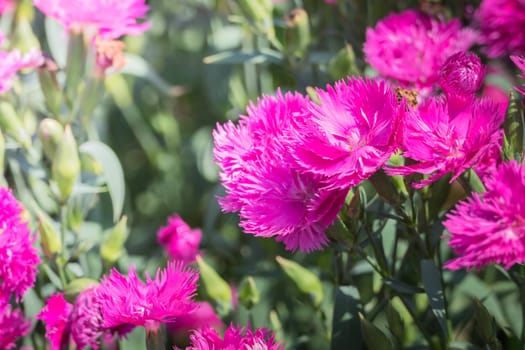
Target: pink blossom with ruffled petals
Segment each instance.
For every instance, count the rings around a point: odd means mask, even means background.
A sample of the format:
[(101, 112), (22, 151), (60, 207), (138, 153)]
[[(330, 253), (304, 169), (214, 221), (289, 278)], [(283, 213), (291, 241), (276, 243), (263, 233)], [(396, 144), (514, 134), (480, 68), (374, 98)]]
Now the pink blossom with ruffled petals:
[(335, 188), (347, 188), (358, 184), (381, 168), (398, 146), (396, 138), (399, 125), (406, 107), (397, 101), (396, 93), (384, 82), (359, 78), (352, 78), (347, 81), (339, 81), (325, 90), (317, 89), (320, 105), (310, 104), (311, 113), (298, 128), (291, 131), (297, 140), (291, 150), (303, 170), (327, 177), (329, 186)]
[(190, 338), (192, 344), (184, 350), (229, 350), (250, 349), (283, 350), (284, 346), (280, 343), (275, 341), (274, 335), (268, 330), (263, 328), (255, 330), (254, 332), (249, 329), (245, 330), (242, 328), (230, 325), (222, 337), (214, 330), (208, 327), (195, 331)]
[(170, 259), (183, 261), (186, 263), (192, 263), (194, 262), (199, 251), (199, 246), (203, 232), (199, 229), (191, 229), (182, 219), (177, 213), (169, 218), (167, 226), (163, 227), (158, 231), (157, 236), (159, 242), (167, 252)]
[(68, 344), (69, 335), (68, 324), (69, 317), (73, 308), (72, 305), (65, 300), (62, 293), (56, 293), (47, 299), (44, 307), (36, 317), (38, 319), (44, 322), (46, 331), (46, 337), (50, 342), (52, 350), (59, 350), (62, 344)]
[(477, 21), (480, 28), (480, 42), (485, 45), (484, 50), (489, 57), (501, 57), (510, 54), (525, 54), (525, 34), (523, 30), (525, 26), (525, 1), (521, 0), (483, 0), (480, 5), (475, 15)]
[(478, 35), (470, 29), (462, 29), (460, 21), (456, 19), (451, 20), (437, 19), (418, 11), (408, 10), (397, 14), (391, 14), (377, 23), (375, 28), (367, 29), (364, 49), (366, 60), (383, 77), (396, 80), (404, 86), (414, 85), (419, 88), (430, 88), (437, 82), (439, 70), (447, 58), (459, 51), (466, 51), (474, 44)]
[(478, 56), (473, 53), (467, 52), (459, 52), (449, 57), (441, 68), (439, 74), (439, 84), (449, 98), (454, 95), (461, 95), (474, 96), (477, 91), (481, 88), (486, 70)]
[[(525, 79), (525, 56), (510, 56), (511, 59), (514, 63), (522, 72), (522, 73), (519, 78)], [(525, 83), (521, 88), (517, 87), (516, 86), (516, 90), (520, 92), (521, 94), (525, 96)]]
[(23, 208), (14, 197), (9, 189), (4, 188), (0, 188), (0, 282), (0, 299), (7, 299), (12, 293), (19, 301), (27, 289), (31, 288), (34, 284), (38, 270), (37, 266), (40, 262), (38, 252), (33, 246), (35, 237), (31, 235), (27, 222), (23, 221), (21, 216)]
[(470, 269), (483, 267), (492, 264), (501, 264), (506, 269), (517, 263), (525, 263), (525, 227), (523, 219), (525, 215), (525, 199), (523, 195), (525, 188), (525, 166), (514, 161), (510, 161), (499, 166), (490, 177), (485, 178), (486, 193), (481, 194), (473, 193), (472, 197), (459, 203), (453, 211), (448, 215), (444, 225), (450, 233), (450, 239), (449, 244), (458, 256), (446, 263), (446, 267), (454, 270), (464, 268)]
[(486, 169), (487, 155), (498, 153), (501, 148), (503, 133), (500, 127), (504, 119), (504, 115), (498, 105), (490, 100), (477, 100), (454, 116), (449, 110), (445, 99), (431, 99), (406, 115), (402, 146), (405, 156), (419, 162), (415, 164), (393, 168), (386, 168), (387, 173), (394, 175), (406, 175), (417, 173), (430, 175), (429, 178), (412, 185), (417, 188), (423, 187), (437, 180), (448, 173), (452, 173), (451, 182), (471, 167), (481, 166)]
[(212, 306), (207, 302), (196, 302), (197, 307), (195, 311), (191, 313), (177, 317), (174, 321), (166, 324), (167, 333), (171, 335), (173, 338), (181, 340), (188, 338), (190, 330), (198, 330), (206, 327), (210, 327), (218, 331), (222, 330), (225, 327), (222, 321), (216, 313)]
[(19, 338), (28, 334), (30, 329), (31, 323), (30, 321), (25, 319), (21, 311), (17, 309), (13, 309), (6, 300), (0, 299), (0, 349), (11, 349), (16, 346), (15, 341)]
[(96, 288), (99, 286), (93, 285), (80, 293), (75, 301), (74, 307), (71, 316), (71, 336), (78, 349), (83, 349), (89, 346), (93, 349), (97, 350), (105, 331), (102, 327), (102, 315), (99, 302), (96, 295)]
[[(0, 66), (0, 93), (4, 93), (11, 89), (13, 83), (16, 78), (16, 74), (20, 71), (26, 69), (34, 68), (38, 67), (44, 63), (44, 59), (42, 53), (37, 48), (33, 48), (23, 55), (17, 48), (11, 51), (4, 51), (0, 50), (0, 62), (3, 62)], [(4, 34), (0, 34), (0, 45), (4, 42), (5, 38)]]
[(277, 96), (266, 96), (259, 100), (257, 105), (249, 104), (247, 116), (242, 116), (237, 126), (230, 122), (222, 126), (218, 125), (213, 134), (215, 143), (214, 156), (220, 168), (220, 178), (227, 195), (219, 200), (223, 210), (232, 212), (239, 211), (241, 220), (240, 226), (248, 233), (263, 237), (273, 237), (278, 241), (283, 242), (288, 250), (300, 250), (306, 252), (321, 248), (329, 242), (324, 232), (335, 219), (344, 202), (348, 188), (328, 189), (324, 183), (325, 177), (305, 171), (298, 166), (291, 154), (293, 147), (290, 138), (291, 131), (309, 115), (310, 100), (298, 93), (288, 93), (284, 96), (278, 92)]
[(95, 293), (98, 299), (102, 316), (102, 329), (114, 329), (131, 326), (143, 326), (149, 331), (156, 331), (161, 323), (172, 321), (179, 316), (187, 314), (195, 310), (196, 306), (192, 299), (196, 292), (198, 273), (185, 267), (183, 263), (168, 262), (166, 269), (158, 269), (154, 279), (147, 274), (145, 283), (138, 278), (134, 266), (130, 267), (127, 278), (115, 269), (111, 270), (109, 276), (105, 276)]
[(137, 35), (142, 33), (150, 27), (150, 23), (141, 21), (145, 16), (149, 8), (145, 0), (33, 0), (34, 5), (42, 11), (45, 15), (55, 18), (65, 27), (69, 30), (74, 28), (86, 30), (89, 32), (94, 31), (105, 39), (113, 39), (125, 35)]

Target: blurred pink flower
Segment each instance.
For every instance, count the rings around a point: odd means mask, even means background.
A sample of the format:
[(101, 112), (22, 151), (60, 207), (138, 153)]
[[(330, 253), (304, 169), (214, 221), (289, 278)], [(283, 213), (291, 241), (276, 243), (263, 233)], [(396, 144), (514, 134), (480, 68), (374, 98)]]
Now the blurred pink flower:
[(80, 293), (75, 301), (74, 307), (71, 313), (71, 336), (78, 349), (81, 350), (88, 346), (95, 350), (99, 348), (100, 341), (102, 338), (105, 332), (102, 328), (102, 316), (100, 306), (96, 296), (96, 288), (99, 287), (95, 285), (86, 289)]
[[(36, 68), (44, 63), (44, 59), (42, 53), (37, 48), (33, 48), (23, 55), (17, 48), (11, 51), (6, 51), (0, 50), (0, 62), (3, 62), (0, 66), (0, 94), (10, 90), (18, 72), (25, 69)], [(4, 34), (0, 34), (0, 45), (4, 42), (5, 38)]]
[(149, 28), (150, 22), (141, 22), (140, 20), (144, 18), (149, 8), (145, 0), (33, 0), (34, 5), (42, 11), (45, 15), (55, 18), (65, 27), (69, 30), (76, 29), (86, 30), (98, 34), (106, 39), (114, 39), (124, 35), (137, 35), (142, 33)]
[(196, 302), (197, 307), (195, 311), (191, 313), (177, 317), (174, 321), (166, 324), (167, 333), (178, 340), (188, 339), (190, 331), (201, 329), (205, 327), (210, 327), (218, 331), (222, 330), (224, 328), (224, 324), (210, 304), (206, 302)]
[(168, 262), (166, 269), (158, 269), (154, 280), (146, 273), (146, 284), (137, 277), (134, 266), (129, 268), (128, 277), (124, 276), (115, 269), (111, 270), (109, 276), (104, 276), (102, 282), (95, 292), (102, 315), (102, 329), (114, 329), (131, 326), (143, 326), (149, 331), (156, 331), (161, 323), (172, 321), (177, 317), (187, 314), (195, 310), (196, 306), (192, 298), (196, 293), (198, 274), (194, 271), (185, 267), (183, 263)]
[(170, 259), (183, 261), (186, 263), (193, 263), (199, 251), (199, 246), (203, 232), (199, 229), (191, 229), (182, 219), (178, 214), (175, 214), (169, 218), (167, 226), (160, 228), (157, 234), (158, 241), (165, 249)]
[(2, 14), (13, 11), (16, 5), (13, 1), (14, 0), (0, 0), (0, 14)]
[(68, 324), (68, 320), (73, 307), (64, 298), (62, 293), (54, 294), (46, 300), (46, 304), (35, 318), (44, 322), (46, 331), (46, 339), (48, 339), (51, 345), (51, 350), (60, 350), (62, 344), (68, 344), (69, 335)]
[[(525, 79), (525, 56), (510, 56), (511, 59), (514, 63), (522, 72), (522, 73), (519, 78)], [(521, 88), (517, 87), (516, 86), (516, 90), (520, 92), (523, 95), (525, 95), (525, 83)]]
[(454, 270), (464, 268), (470, 269), (483, 267), (490, 264), (502, 264), (506, 270), (516, 263), (525, 263), (525, 228), (523, 220), (525, 216), (525, 199), (522, 194), (525, 190), (525, 166), (514, 161), (510, 161), (499, 166), (490, 177), (485, 178), (486, 193), (481, 194), (473, 193), (472, 197), (459, 203), (453, 211), (447, 215), (447, 220), (443, 222), (450, 234), (449, 244), (458, 256), (446, 263), (445, 267)]
[(407, 175), (415, 173), (428, 174), (429, 178), (412, 185), (417, 188), (423, 187), (433, 182), (448, 173), (452, 173), (451, 182), (470, 168), (481, 166), (484, 170), (492, 160), (487, 158), (495, 149), (498, 154), (501, 147), (503, 132), (500, 127), (504, 118), (499, 105), (489, 100), (477, 100), (454, 115), (449, 110), (445, 99), (431, 99), (406, 115), (402, 146), (404, 156), (419, 162), (415, 164), (386, 169), (387, 173), (394, 175)]
[(27, 222), (23, 221), (22, 216), (23, 208), (14, 197), (9, 189), (4, 188), (0, 188), (0, 282), (0, 299), (8, 299), (12, 293), (18, 301), (20, 300), (27, 289), (33, 287), (38, 271), (37, 266), (40, 262), (38, 252), (33, 246), (35, 237), (31, 235)]
[(485, 52), (490, 57), (501, 57), (510, 54), (525, 54), (525, 33), (522, 31), (525, 26), (525, 1), (521, 0), (483, 0), (480, 5), (475, 15), (477, 21), (480, 28), (480, 42), (485, 45)]
[(190, 338), (191, 344), (184, 350), (217, 350), (250, 349), (280, 350), (285, 348), (279, 342), (275, 342), (274, 335), (266, 329), (258, 329), (253, 332), (249, 329), (238, 328), (232, 325), (230, 325), (222, 338), (214, 329), (207, 327), (200, 330), (196, 330)]
[(377, 23), (376, 27), (367, 29), (364, 50), (366, 61), (383, 77), (396, 80), (404, 87), (414, 85), (419, 88), (432, 88), (437, 81), (440, 68), (448, 57), (459, 51), (466, 51), (474, 44), (478, 35), (470, 29), (462, 29), (460, 21), (456, 19), (448, 21), (441, 19), (436, 19), (416, 10), (407, 10), (400, 13), (391, 14)]
[(29, 333), (31, 322), (25, 319), (21, 311), (17, 309), (13, 309), (6, 300), (0, 299), (0, 349), (11, 349), (16, 347), (15, 341), (19, 338)]
[(244, 231), (262, 237), (273, 237), (278, 241), (283, 242), (288, 250), (300, 250), (306, 252), (321, 248), (329, 242), (324, 231), (335, 219), (343, 203), (348, 189), (326, 189), (322, 176), (306, 172), (299, 167), (291, 155), (292, 147), (288, 136), (301, 120), (307, 116), (310, 100), (298, 93), (288, 93), (284, 95), (278, 92), (277, 96), (266, 96), (259, 100), (257, 105), (250, 104), (247, 110), (249, 114), (242, 116), (237, 126), (230, 122), (223, 125), (218, 125), (213, 134), (215, 143), (214, 156), (220, 168), (220, 178), (227, 195), (219, 200), (223, 210), (231, 212), (240, 211), (241, 224)]
[(396, 93), (384, 82), (359, 78), (352, 78), (347, 81), (340, 81), (324, 90), (316, 90), (320, 100), (320, 106), (312, 103), (310, 109), (311, 113), (298, 128), (292, 130), (293, 137), (298, 140), (291, 150), (303, 170), (328, 177), (327, 184), (334, 188), (348, 188), (356, 185), (370, 176), (381, 167), (398, 147), (396, 137), (405, 109), (397, 100)]

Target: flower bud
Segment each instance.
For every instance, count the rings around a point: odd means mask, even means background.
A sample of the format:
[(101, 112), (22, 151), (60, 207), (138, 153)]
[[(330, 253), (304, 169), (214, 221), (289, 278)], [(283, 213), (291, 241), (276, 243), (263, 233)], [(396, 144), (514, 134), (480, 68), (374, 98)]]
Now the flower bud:
[(38, 217), (38, 222), (40, 238), (40, 243), (42, 248), (45, 255), (48, 259), (53, 260), (57, 254), (59, 254), (62, 250), (62, 244), (60, 234), (51, 221), (45, 214), (39, 212)]
[(45, 57), (43, 65), (39, 67), (38, 71), (38, 75), (42, 91), (44, 96), (44, 100), (47, 108), (53, 115), (60, 115), (60, 111), (63, 97), (61, 89), (57, 80), (57, 76), (58, 66), (51, 58)]
[(244, 306), (248, 309), (250, 309), (257, 304), (260, 300), (260, 295), (254, 280), (252, 276), (248, 276), (242, 281), (239, 287), (238, 296), (239, 294), (239, 300), (243, 306)]
[(490, 314), (484, 305), (476, 299), (474, 303), (475, 307), (475, 311), (476, 331), (481, 338), (487, 343), (490, 343), (496, 334), (496, 328), (494, 322), (494, 318)]
[(74, 101), (76, 100), (79, 87), (85, 72), (86, 59), (87, 53), (86, 45), (84, 38), (83, 32), (70, 31), (70, 33), (66, 66), (66, 93), (69, 98)]
[(49, 118), (44, 118), (40, 123), (38, 130), (38, 136), (42, 144), (44, 153), (48, 160), (52, 160), (54, 157), (57, 150), (58, 146), (62, 139), (64, 134), (64, 128), (57, 120)]
[(232, 308), (232, 292), (230, 287), (212, 267), (204, 261), (201, 256), (197, 256), (196, 260), (199, 268), (200, 276), (207, 294), (217, 305), (219, 314), (226, 315)]
[(20, 52), (25, 53), (35, 48), (39, 49), (40, 44), (37, 38), (33, 32), (31, 25), (31, 21), (24, 17), (17, 16), (15, 28), (13, 34), (13, 39), (11, 44), (11, 48), (20, 50)]
[(92, 286), (98, 285), (98, 281), (88, 278), (80, 278), (75, 280), (74, 280), (69, 283), (64, 290), (64, 299), (72, 304), (74, 304), (77, 297), (80, 293)]
[(485, 69), (478, 56), (472, 53), (466, 52), (459, 52), (447, 58), (439, 73), (439, 84), (448, 97), (458, 95), (473, 96), (480, 88), (483, 82), (485, 73)]
[(333, 78), (337, 80), (345, 78), (349, 76), (359, 75), (359, 71), (356, 65), (355, 60), (355, 54), (353, 49), (351, 45), (348, 44), (338, 52), (330, 61), (328, 65), (328, 71)]
[(263, 22), (268, 21), (271, 17), (273, 8), (273, 4), (271, 0), (240, 0), (239, 3), (243, 11), (252, 19), (259, 22)]
[(285, 273), (295, 284), (302, 293), (309, 295), (314, 306), (319, 307), (324, 297), (322, 285), (318, 277), (307, 269), (293, 261), (285, 259), (279, 256), (275, 258)]
[(114, 264), (119, 258), (122, 254), (124, 249), (124, 245), (128, 236), (127, 217), (123, 216), (119, 222), (111, 229), (105, 235), (104, 241), (100, 247), (100, 254), (106, 263), (110, 264)]
[(308, 14), (303, 8), (295, 8), (285, 16), (286, 29), (285, 38), (286, 50), (290, 56), (296, 56), (300, 58), (304, 55), (311, 40)]
[(62, 199), (65, 200), (70, 196), (77, 178), (80, 172), (80, 163), (76, 141), (69, 125), (65, 129), (63, 137), (57, 149), (52, 161), (52, 179), (56, 182)]
[(12, 137), (24, 147), (24, 148), (29, 149), (31, 145), (31, 140), (29, 135), (26, 131), (21, 120), (11, 104), (2, 101), (0, 104), (0, 128), (8, 135)]
[(359, 312), (359, 316), (361, 323), (361, 331), (363, 338), (369, 349), (380, 350), (388, 350), (392, 349), (392, 345), (390, 341), (386, 335), (376, 326), (370, 322)]

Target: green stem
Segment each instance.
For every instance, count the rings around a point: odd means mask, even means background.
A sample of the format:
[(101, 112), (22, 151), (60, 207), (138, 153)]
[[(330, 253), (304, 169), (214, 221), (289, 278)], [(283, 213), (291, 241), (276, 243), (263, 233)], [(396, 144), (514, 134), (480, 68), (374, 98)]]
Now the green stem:
[(150, 325), (146, 324), (146, 350), (165, 350), (165, 346), (166, 340), (164, 328), (162, 324), (156, 324)]
[(61, 203), (60, 208), (60, 237), (62, 246), (62, 250), (57, 258), (57, 267), (60, 279), (64, 289), (67, 285), (67, 279), (65, 271), (66, 257), (66, 238), (65, 240), (66, 234), (67, 212), (67, 207), (66, 203)]

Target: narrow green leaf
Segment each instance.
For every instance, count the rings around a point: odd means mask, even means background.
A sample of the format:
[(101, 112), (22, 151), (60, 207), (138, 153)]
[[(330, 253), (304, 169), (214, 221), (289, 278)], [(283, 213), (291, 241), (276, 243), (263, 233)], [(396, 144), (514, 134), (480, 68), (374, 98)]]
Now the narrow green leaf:
[(261, 63), (280, 63), (283, 59), (282, 55), (279, 52), (267, 49), (263, 51), (255, 52), (227, 51), (219, 53), (204, 57), (203, 62), (206, 64), (235, 64), (250, 63), (254, 64)]
[(106, 183), (112, 200), (113, 216), (114, 223), (120, 218), (124, 204), (125, 194), (125, 184), (123, 171), (119, 159), (110, 147), (99, 141), (89, 141), (81, 145), (79, 149), (81, 153), (85, 153), (96, 159), (101, 164)]
[(396, 291), (403, 294), (417, 294), (426, 292), (422, 289), (422, 288), (410, 285), (406, 283), (399, 281), (391, 279), (386, 279), (382, 282), (391, 288)]
[(432, 260), (421, 260), (421, 272), (424, 288), (429, 300), (432, 310), (440, 325), (447, 340), (448, 338), (448, 328), (447, 324), (443, 290), (439, 271)]
[(359, 320), (358, 313), (362, 307), (361, 305), (359, 291), (353, 286), (339, 286), (336, 290), (334, 308), (331, 346), (331, 350), (342, 349), (348, 349), (353, 348), (360, 349), (362, 341), (361, 334), (359, 330), (360, 321)]
[(380, 350), (389, 350), (393, 348), (392, 344), (389, 339), (387, 335), (384, 334), (382, 330), (363, 317), (363, 315), (359, 313), (359, 317), (361, 322), (361, 331), (363, 338), (369, 349)]

